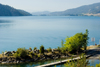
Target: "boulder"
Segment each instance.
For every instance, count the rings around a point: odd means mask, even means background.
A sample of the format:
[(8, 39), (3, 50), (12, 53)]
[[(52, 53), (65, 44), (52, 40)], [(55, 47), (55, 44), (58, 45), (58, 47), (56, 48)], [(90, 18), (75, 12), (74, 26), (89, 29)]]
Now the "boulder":
[(52, 52), (59, 51), (56, 49), (52, 49)]
[(2, 60), (3, 61), (7, 61), (7, 57), (3, 57)]
[(33, 53), (35, 53), (39, 54), (39, 50), (35, 49), (37, 50), (33, 50)]
[(7, 51), (9, 52), (4, 52), (4, 55), (8, 56), (13, 54), (12, 53), (11, 51)]
[(10, 52), (13, 54), (17, 52), (15, 51)]

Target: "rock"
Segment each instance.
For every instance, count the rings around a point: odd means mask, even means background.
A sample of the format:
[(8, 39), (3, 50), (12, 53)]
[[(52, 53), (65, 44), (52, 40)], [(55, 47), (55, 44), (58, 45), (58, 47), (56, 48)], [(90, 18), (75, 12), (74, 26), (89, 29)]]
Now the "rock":
[(7, 57), (3, 57), (2, 60), (3, 61), (7, 61)]
[(6, 61), (6, 63), (11, 63), (8, 61)]
[(2, 61), (2, 58), (0, 58), (0, 61)]
[(6, 64), (6, 62), (2, 62), (2, 64)]
[(39, 54), (39, 50), (35, 49), (37, 50), (33, 50), (33, 53), (35, 53)]
[(17, 61), (13, 61), (13, 63), (17, 63)]
[(52, 52), (59, 51), (56, 49), (52, 49)]
[(8, 56), (12, 55), (12, 52), (10, 51), (6, 52), (4, 52), (4, 55)]
[(19, 61), (16, 62), (19, 63)]
[(11, 51), (12, 54), (16, 53), (16, 51)]
[(44, 52), (48, 53), (48, 50), (44, 50)]

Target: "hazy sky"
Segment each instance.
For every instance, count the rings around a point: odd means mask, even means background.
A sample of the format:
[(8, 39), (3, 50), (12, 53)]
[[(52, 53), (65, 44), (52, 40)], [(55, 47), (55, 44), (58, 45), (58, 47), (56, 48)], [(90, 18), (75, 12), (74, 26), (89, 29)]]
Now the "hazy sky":
[(2, 4), (9, 5), (17, 9), (21, 9), (25, 10), (29, 12), (45, 11), (52, 11), (50, 12), (57, 11), (62, 11), (68, 9), (79, 7), (79, 6), (91, 4), (100, 2), (100, 0), (0, 0), (1, 5)]

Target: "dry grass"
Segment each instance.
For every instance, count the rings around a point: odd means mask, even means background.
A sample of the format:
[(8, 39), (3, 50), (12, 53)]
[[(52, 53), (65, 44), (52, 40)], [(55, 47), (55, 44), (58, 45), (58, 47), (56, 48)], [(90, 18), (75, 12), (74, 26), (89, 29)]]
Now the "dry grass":
[[(94, 46), (96, 45), (90, 45), (92, 46), (87, 46), (87, 50), (90, 49), (98, 47), (100, 47), (100, 45)], [(83, 50), (84, 50), (84, 48), (80, 48)]]
[(4, 55), (4, 56), (1, 54), (0, 53), (0, 58), (5, 57), (8, 57)]
[(94, 46), (96, 45), (90, 45), (92, 46), (88, 46), (87, 49), (90, 49), (98, 47), (98, 45)]
[(7, 58), (11, 57), (15, 57), (13, 56), (5, 56), (4, 54), (4, 57), (1, 53), (0, 55), (0, 58), (5, 57), (9, 57)]

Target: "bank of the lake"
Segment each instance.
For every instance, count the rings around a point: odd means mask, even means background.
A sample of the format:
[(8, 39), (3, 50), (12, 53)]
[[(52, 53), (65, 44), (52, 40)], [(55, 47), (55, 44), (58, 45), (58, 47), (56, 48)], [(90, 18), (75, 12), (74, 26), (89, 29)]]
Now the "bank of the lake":
[[(22, 59), (22, 58), (13, 58), (14, 57), (6, 56), (6, 57), (0, 58), (0, 63), (1, 63), (1, 66), (4, 66), (5, 65), (6, 66), (6, 65), (12, 65), (13, 66), (19, 65), (20, 66), (20, 65), (24, 65), (24, 66), (26, 65), (29, 64), (29, 65), (32, 64), (32, 66), (38, 66), (39, 65), (50, 63), (52, 62), (62, 61), (66, 59), (71, 59), (72, 56), (73, 58), (78, 57), (79, 55), (69, 55), (66, 53), (66, 54), (62, 54), (58, 52), (58, 50), (56, 50), (52, 52), (53, 53), (55, 54), (45, 55), (45, 54), (47, 54), (46, 52), (44, 55), (41, 55), (39, 58), (37, 55), (35, 58), (34, 57), (33, 58), (25, 58), (25, 59)], [(100, 55), (100, 51), (99, 50), (100, 50), (100, 48), (98, 46), (90, 46), (88, 47), (89, 48), (86, 53), (87, 53), (87, 55), (90, 55), (93, 54), (93, 56), (91, 56), (91, 57), (89, 56), (91, 58), (92, 57), (98, 56), (98, 60)], [(99, 51), (99, 52), (96, 52), (96, 51)], [(96, 54), (94, 55), (94, 53)], [(59, 64), (57, 66), (59, 66)], [(48, 52), (51, 53), (51, 52)], [(81, 54), (81, 53), (80, 53)], [(41, 63), (41, 64), (40, 63)], [(28, 66), (27, 67), (28, 67)]]

